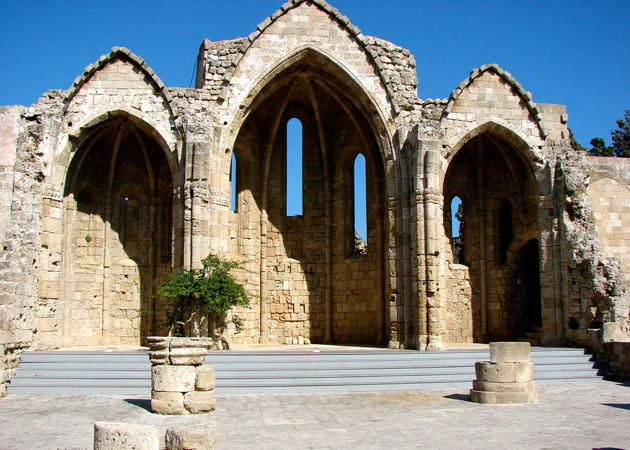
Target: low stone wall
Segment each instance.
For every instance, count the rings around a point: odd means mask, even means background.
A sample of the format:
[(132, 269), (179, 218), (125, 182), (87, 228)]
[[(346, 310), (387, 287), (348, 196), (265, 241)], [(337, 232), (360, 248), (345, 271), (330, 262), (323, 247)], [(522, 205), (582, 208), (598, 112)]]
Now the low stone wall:
[(537, 393), (534, 383), (534, 367), (530, 355), (530, 344), (525, 342), (495, 342), (490, 344), (490, 361), (476, 362), (475, 366), (476, 378), (473, 382), (473, 388), (470, 392), (471, 400), (478, 403), (497, 404), (509, 404), (534, 403), (537, 399)]
[(604, 356), (610, 370), (617, 376), (623, 379), (630, 380), (630, 341), (626, 342), (609, 342), (604, 344)]

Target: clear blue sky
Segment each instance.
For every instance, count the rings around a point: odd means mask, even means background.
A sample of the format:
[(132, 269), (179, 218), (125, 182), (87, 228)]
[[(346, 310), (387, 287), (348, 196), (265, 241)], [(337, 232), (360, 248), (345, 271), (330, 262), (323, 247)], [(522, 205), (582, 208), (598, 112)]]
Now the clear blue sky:
[[(630, 105), (630, 0), (516, 1), (494, 0), (482, 1), (414, 1), (332, 0), (333, 4), (366, 34), (382, 38), (409, 49), (417, 58), (419, 77), (419, 97), (424, 98), (444, 98), (475, 68), (487, 63), (496, 63), (513, 74), (526, 90), (532, 91), (534, 102), (567, 104), (569, 123), (579, 141), (586, 146), (594, 135), (610, 140), (609, 132)], [(265, 18), (281, 6), (282, 1), (255, 0), (221, 1), (208, 0), (150, 1), (129, 0), (87, 1), (42, 0), (22, 1), (0, 0), (0, 105), (34, 103), (44, 90), (55, 88), (67, 89), (84, 68), (115, 45), (125, 46), (145, 59), (167, 86), (187, 87), (190, 83), (198, 48), (204, 38), (220, 40), (246, 36)]]
[[(487, 63), (496, 63), (509, 72), (532, 94), (535, 102), (567, 104), (570, 126), (581, 143), (586, 146), (592, 137), (600, 136), (610, 143), (610, 131), (630, 106), (630, 44), (629, 35), (630, 1), (626, 0), (541, 0), (417, 1), (331, 0), (333, 4), (367, 35), (377, 36), (409, 49), (416, 56), (420, 98), (445, 98), (475, 68)], [(22, 1), (0, 0), (0, 105), (33, 103), (47, 89), (68, 88), (85, 67), (117, 45), (127, 47), (145, 59), (167, 86), (186, 87), (190, 85), (198, 49), (204, 37), (214, 41), (247, 36), (265, 18), (281, 6), (282, 1), (255, 0), (221, 1), (208, 0), (150, 1), (129, 0), (87, 1), (42, 0)]]

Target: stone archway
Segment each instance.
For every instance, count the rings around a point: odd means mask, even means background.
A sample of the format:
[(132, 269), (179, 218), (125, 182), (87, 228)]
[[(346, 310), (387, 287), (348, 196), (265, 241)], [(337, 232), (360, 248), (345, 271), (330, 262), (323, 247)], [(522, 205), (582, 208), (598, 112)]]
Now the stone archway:
[(157, 333), (166, 311), (152, 296), (158, 283), (172, 269), (173, 221), (173, 177), (163, 149), (138, 122), (123, 116), (93, 126), (74, 153), (66, 178), (64, 198), (65, 208), (65, 240), (63, 252), (64, 299), (63, 306), (62, 346), (107, 345), (141, 345), (146, 336)]
[[(486, 342), (490, 340), (516, 339), (534, 327), (527, 318), (526, 297), (531, 300), (533, 291), (523, 286), (525, 272), (529, 283), (536, 277), (540, 286), (540, 271), (533, 272), (533, 257), (539, 263), (539, 253), (534, 254), (526, 243), (534, 236), (538, 236), (536, 187), (531, 167), (520, 149), (503, 137), (490, 131), (485, 131), (468, 140), (452, 158), (444, 179), (444, 222), (448, 245), (446, 260), (446, 338), (447, 342)], [(451, 230), (455, 211), (451, 211), (451, 201), (456, 197), (462, 199), (464, 230), (460, 238), (454, 239)], [(464, 263), (458, 264), (454, 254)], [(527, 251), (520, 252), (524, 245)]]
[[(303, 336), (317, 342), (376, 344), (384, 342), (386, 320), (384, 303), (385, 293), (385, 173), (377, 136), (360, 106), (362, 99), (355, 98), (357, 89), (348, 89), (341, 71), (322, 67), (322, 55), (306, 53), (297, 63), (276, 74), (259, 92), (238, 134), (234, 147), (238, 169), (236, 178), (239, 246), (232, 250), (259, 263), (261, 341), (283, 341), (288, 337)], [(367, 207), (367, 253), (356, 252), (352, 195), (354, 158), (360, 153), (365, 157), (367, 177), (366, 187)], [(302, 126), (302, 186), (286, 186), (287, 168), (287, 121), (297, 118)], [(287, 189), (301, 189), (303, 193), (303, 215), (290, 216), (286, 214)]]

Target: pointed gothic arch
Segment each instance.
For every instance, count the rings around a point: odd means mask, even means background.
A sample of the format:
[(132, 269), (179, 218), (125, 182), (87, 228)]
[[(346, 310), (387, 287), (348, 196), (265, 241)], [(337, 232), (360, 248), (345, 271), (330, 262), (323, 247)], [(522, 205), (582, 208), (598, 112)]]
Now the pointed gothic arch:
[(62, 345), (142, 345), (147, 336), (161, 333), (160, 326), (165, 314), (165, 305), (153, 297), (157, 283), (177, 264), (174, 234), (178, 215), (174, 195), (175, 178), (165, 150), (149, 130), (147, 124), (142, 125), (125, 115), (117, 114), (86, 129), (78, 141), (68, 168), (64, 186), (65, 232), (62, 256), (64, 285), (63, 302)]
[[(386, 284), (384, 267), (386, 184), (382, 138), (373, 125), (374, 117), (361, 107), (368, 98), (357, 93), (360, 88), (346, 89), (352, 83), (340, 68), (332, 70), (333, 65), (320, 52), (305, 50), (288, 64), (272, 69), (265, 79), (266, 85), (259, 84), (243, 109), (243, 120), (234, 144), (235, 152), (250, 153), (260, 173), (245, 189), (249, 191), (259, 219), (255, 227), (261, 247), (255, 252), (260, 258), (260, 318), (261, 340), (293, 332), (296, 323), (313, 342), (372, 343), (382, 342), (385, 334), (385, 316), (384, 295)], [(359, 153), (364, 154), (370, 178), (367, 182), (368, 200), (368, 239), (374, 243), (374, 251), (361, 258), (347, 258), (345, 225), (352, 227), (352, 210), (344, 207), (352, 195), (351, 183), (354, 157)], [(310, 169), (303, 174), (303, 216), (286, 217), (284, 185), (286, 177), (285, 129), (287, 121), (296, 116), (302, 123), (304, 165)], [(281, 266), (291, 273), (291, 280), (274, 279)], [(252, 223), (241, 229), (241, 233), (250, 234)]]
[[(448, 156), (448, 164), (442, 183), (445, 201), (463, 193), (466, 199), (466, 267), (454, 266), (447, 272), (447, 284), (453, 287), (448, 297), (450, 302), (460, 302), (452, 305), (450, 309), (463, 308), (466, 314), (448, 317), (453, 323), (445, 329), (463, 329), (468, 335), (464, 338), (475, 342), (522, 337), (529, 330), (523, 297), (525, 293), (522, 287), (522, 258), (518, 249), (534, 236), (538, 236), (538, 197), (532, 161), (533, 153), (526, 143), (510, 130), (495, 123), (489, 122), (461, 138)], [(457, 337), (448, 335), (448, 340), (456, 342)], [(458, 290), (463, 282), (466, 287), (464, 291)], [(532, 252), (527, 254), (529, 268)], [(451, 223), (446, 216), (443, 223)], [(445, 229), (445, 234), (449, 236), (450, 230)], [(449, 264), (456, 262), (452, 257)], [(445, 211), (451, 209), (445, 204)]]

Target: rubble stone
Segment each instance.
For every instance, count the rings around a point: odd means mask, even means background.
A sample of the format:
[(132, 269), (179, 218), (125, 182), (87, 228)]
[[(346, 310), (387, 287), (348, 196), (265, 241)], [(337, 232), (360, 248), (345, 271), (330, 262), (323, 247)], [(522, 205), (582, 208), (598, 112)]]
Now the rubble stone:
[(171, 427), (166, 430), (165, 438), (166, 450), (216, 450), (216, 425), (212, 422), (198, 424)]
[(215, 395), (213, 390), (208, 391), (192, 391), (184, 394), (184, 405), (190, 413), (195, 414), (203, 413), (213, 411), (216, 405)]
[(96, 422), (94, 425), (94, 450), (119, 450), (124, 449), (147, 450), (159, 450), (160, 446), (160, 440), (158, 428), (152, 425), (145, 425), (121, 423), (103, 422)]

